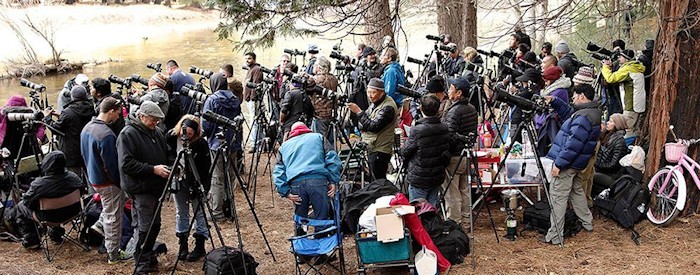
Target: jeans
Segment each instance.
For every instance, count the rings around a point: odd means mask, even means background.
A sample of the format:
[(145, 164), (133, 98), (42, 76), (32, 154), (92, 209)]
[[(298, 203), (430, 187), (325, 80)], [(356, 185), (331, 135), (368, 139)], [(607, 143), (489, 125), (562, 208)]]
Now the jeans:
[(258, 140), (257, 132), (258, 130), (258, 126), (256, 122), (255, 121), (256, 115), (255, 111), (258, 104), (257, 105), (255, 101), (247, 101), (246, 104), (248, 111), (248, 118), (251, 123), (250, 134), (248, 140), (248, 146), (252, 148)]
[(373, 175), (375, 180), (381, 179), (385, 179), (391, 157), (391, 155), (386, 153), (378, 152), (370, 152), (368, 158), (369, 168)]
[(174, 194), (173, 196), (176, 208), (176, 233), (189, 233), (189, 229), (190, 217), (189, 212), (190, 206), (195, 214), (196, 227), (195, 228), (195, 233), (209, 239), (209, 234), (207, 228), (207, 224), (204, 215), (205, 205), (200, 199), (191, 197), (188, 188), (184, 188)]
[(434, 187), (430, 188), (425, 188), (417, 187), (410, 184), (408, 189), (409, 195), (409, 200), (412, 201), (416, 199), (422, 198), (424, 199), (436, 207), (437, 202), (437, 198), (439, 186)]
[[(310, 218), (320, 220), (327, 220), (330, 216), (330, 207), (331, 209), (330, 199), (328, 196), (329, 187), (328, 189), (329, 182), (324, 178), (318, 178), (316, 179), (310, 179), (295, 181), (291, 182), (291, 194), (300, 196), (301, 200), (300, 204), (295, 206), (295, 214), (304, 218)], [(308, 217), (309, 206), (313, 207), (314, 213), (313, 217)]]
[(103, 226), (105, 241), (105, 247), (109, 255), (113, 257), (118, 256), (120, 247), (123, 212), (125, 201), (125, 197), (121, 189), (114, 185), (110, 185), (102, 187), (94, 187), (95, 190), (100, 196), (103, 208), (98, 220)]
[[(222, 219), (225, 217), (223, 212), (224, 206), (224, 199), (226, 198), (224, 166), (223, 155), (221, 155), (216, 161), (214, 170), (212, 176), (211, 186), (209, 194), (212, 210), (213, 219)], [(231, 183), (229, 192), (235, 188), (235, 173), (234, 169), (236, 169), (237, 156), (240, 151), (231, 151), (228, 157), (228, 165), (227, 170), (229, 182)]]

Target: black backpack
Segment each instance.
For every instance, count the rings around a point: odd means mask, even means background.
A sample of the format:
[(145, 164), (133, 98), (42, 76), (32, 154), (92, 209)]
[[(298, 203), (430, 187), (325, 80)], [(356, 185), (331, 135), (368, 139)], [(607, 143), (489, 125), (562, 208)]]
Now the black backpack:
[(229, 247), (220, 247), (211, 251), (207, 254), (204, 262), (203, 269), (205, 275), (227, 275), (231, 274), (242, 275), (255, 275), (257, 266), (259, 265), (255, 260), (253, 256), (246, 252), (242, 252), (241, 250)]
[(470, 250), (469, 243), (469, 239), (459, 224), (452, 220), (443, 221), (441, 217), (435, 212), (425, 212), (420, 215), (421, 222), (424, 228), (431, 238), (436, 246), (444, 257), (452, 264), (458, 264), (462, 263), (465, 256), (469, 254)]
[[(550, 220), (550, 214), (551, 212), (549, 203), (545, 201), (539, 201), (531, 205), (526, 206), (523, 211), (523, 218), (522, 223), (524, 227), (520, 234), (523, 235), (523, 232), (529, 230), (535, 230), (541, 234), (546, 234), (551, 225)], [(565, 223), (563, 231), (564, 237), (572, 236), (581, 231), (582, 224), (572, 209), (567, 209), (565, 216)]]
[(644, 186), (638, 182), (631, 176), (626, 175), (621, 177), (608, 189), (604, 191), (594, 199), (594, 204), (600, 211), (603, 215), (616, 221), (621, 226), (626, 229), (631, 229), (632, 233), (632, 238), (638, 245), (641, 242), (639, 234), (634, 230), (634, 226), (644, 218), (649, 206), (651, 194)]

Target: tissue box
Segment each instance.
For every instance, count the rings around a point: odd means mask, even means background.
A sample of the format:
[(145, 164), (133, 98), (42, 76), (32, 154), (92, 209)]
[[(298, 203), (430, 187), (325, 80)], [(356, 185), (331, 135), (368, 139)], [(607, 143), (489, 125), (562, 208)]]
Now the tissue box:
[[(507, 181), (512, 184), (525, 183), (542, 183), (542, 176), (537, 166), (536, 160), (534, 158), (514, 159), (508, 158), (506, 161), (505, 165)], [(553, 161), (547, 158), (542, 157), (541, 160), (547, 179), (551, 181), (551, 172)]]

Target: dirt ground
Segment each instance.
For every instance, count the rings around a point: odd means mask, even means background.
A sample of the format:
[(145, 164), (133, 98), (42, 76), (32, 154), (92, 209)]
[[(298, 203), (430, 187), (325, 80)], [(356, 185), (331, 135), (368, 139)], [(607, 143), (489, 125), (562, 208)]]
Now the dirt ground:
[[(451, 274), (632, 274), (689, 274), (698, 269), (698, 257), (700, 250), (700, 216), (680, 218), (667, 228), (659, 228), (645, 221), (636, 227), (642, 237), (642, 244), (637, 247), (630, 238), (630, 234), (605, 218), (596, 217), (594, 232), (582, 232), (566, 240), (564, 248), (538, 243), (538, 233), (528, 232), (514, 242), (502, 238), (497, 244), (487, 216), (483, 210), (481, 215), (476, 222), (474, 234), (475, 246), (473, 252), (465, 259), (465, 263), (453, 266)], [(294, 264), (287, 239), (292, 234), (292, 203), (271, 193), (269, 171), (266, 175), (259, 174), (255, 209), (277, 260), (273, 261), (267, 250), (252, 214), (240, 190), (236, 191), (236, 201), (241, 227), (244, 249), (252, 254), (259, 263), (257, 274), (288, 274), (293, 272)], [(25, 251), (19, 243), (0, 242), (0, 274), (127, 274), (132, 271), (133, 261), (109, 266), (106, 261), (106, 256), (98, 254), (95, 249), (85, 252), (70, 244), (66, 244), (66, 250), (51, 263), (47, 262), (40, 251)], [(163, 226), (159, 239), (168, 245), (169, 252), (160, 258), (160, 271), (164, 274), (169, 272), (174, 263), (177, 244), (174, 229), (174, 204), (169, 200), (163, 207)], [(354, 239), (347, 235), (344, 239), (345, 264), (348, 271), (354, 274), (357, 267)], [(233, 222), (221, 223), (221, 232), (227, 245), (237, 246), (237, 236)], [(503, 213), (498, 210), (499, 204), (490, 204), (499, 237), (505, 234)], [(178, 274), (201, 273), (201, 261), (193, 263), (181, 262), (177, 267)], [(378, 270), (375, 274), (406, 274), (404, 269)], [(518, 212), (518, 218), (522, 218), (522, 212)]]

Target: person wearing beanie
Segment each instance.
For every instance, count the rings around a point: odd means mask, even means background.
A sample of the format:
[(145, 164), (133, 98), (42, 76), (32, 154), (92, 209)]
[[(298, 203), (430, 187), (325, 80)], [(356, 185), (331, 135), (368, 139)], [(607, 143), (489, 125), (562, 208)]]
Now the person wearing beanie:
[(570, 49), (568, 44), (565, 40), (561, 40), (561, 41), (557, 43), (555, 49), (558, 60), (557, 66), (561, 68), (565, 76), (569, 78), (573, 78), (577, 71), (579, 62), (576, 57), (574, 53), (570, 52)]
[(622, 114), (614, 114), (610, 116), (609, 120), (606, 124), (600, 139), (600, 148), (597, 154), (597, 158), (595, 162), (595, 173), (593, 179), (593, 183), (592, 190), (590, 195), (593, 197), (597, 196), (601, 191), (608, 188), (618, 179), (623, 175), (624, 168), (619, 163), (620, 159), (626, 155), (628, 151), (624, 136), (627, 128), (626, 120)]
[[(313, 70), (314, 74), (313, 78), (317, 86), (330, 91), (331, 92), (314, 92), (312, 96), (314, 108), (314, 116), (311, 129), (315, 132), (322, 134), (335, 149), (335, 134), (329, 131), (330, 124), (333, 116), (333, 111), (335, 103), (332, 98), (328, 97), (329, 94), (335, 94), (338, 89), (338, 80), (334, 75), (330, 73), (330, 62), (325, 56), (319, 56)], [(322, 89), (316, 89), (316, 91), (322, 91)]]
[(471, 187), (468, 181), (468, 161), (464, 160), (460, 161), (462, 151), (465, 145), (464, 142), (457, 141), (456, 135), (468, 136), (470, 134), (477, 134), (478, 116), (477, 109), (470, 103), (468, 97), (471, 86), (468, 80), (464, 77), (448, 78), (448, 97), (452, 104), (446, 109), (443, 118), (443, 122), (447, 127), (452, 141), (449, 149), (449, 153), (451, 157), (447, 168), (448, 174), (454, 174), (450, 184), (450, 178), (446, 178), (442, 186), (445, 191), (445, 204), (448, 218), (460, 223), (465, 217), (467, 220), (470, 214), (469, 207), (469, 197), (471, 193)]
[(361, 110), (357, 104), (351, 103), (347, 104), (350, 111), (358, 116), (359, 123), (358, 127), (362, 134), (363, 141), (367, 143), (369, 156), (368, 159), (370, 171), (374, 180), (381, 179), (385, 179), (394, 144), (394, 130), (399, 112), (395, 101), (384, 92), (385, 83), (382, 79), (374, 78), (370, 80), (367, 88), (368, 97), (372, 103), (366, 111)]
[[(335, 194), (336, 186), (340, 179), (341, 169), (341, 161), (335, 150), (321, 134), (314, 133), (302, 122), (296, 122), (292, 126), (288, 139), (280, 146), (272, 173), (272, 177), (279, 195), (283, 198), (287, 198), (295, 207), (295, 215), (301, 218), (308, 218), (326, 220), (330, 218), (331, 208), (331, 201)], [(295, 236), (306, 235), (305, 229), (301, 227), (295, 227)], [(313, 207), (313, 216), (309, 217), (309, 207)], [(317, 227), (314, 232), (319, 232), (325, 228)]]
[(122, 108), (118, 100), (108, 97), (100, 103), (100, 113), (85, 126), (80, 134), (80, 151), (86, 166), (87, 177), (89, 186), (100, 196), (102, 207), (102, 212), (98, 221), (94, 224), (93, 228), (100, 228), (105, 238), (104, 244), (108, 255), (108, 264), (126, 260), (126, 253), (120, 249), (120, 245), (123, 211), (126, 198), (120, 186), (120, 177), (118, 167), (118, 159), (116, 143), (117, 135), (107, 125), (120, 117)]
[(68, 157), (66, 163), (67, 170), (74, 172), (82, 178), (83, 172), (84, 162), (81, 156), (80, 147), (80, 133), (84, 126), (89, 122), (95, 114), (94, 108), (91, 101), (88, 100), (86, 88), (82, 85), (75, 85), (70, 92), (72, 100), (66, 104), (64, 110), (58, 115), (58, 119), (54, 121), (52, 114), (55, 114), (52, 109), (48, 108), (44, 110), (44, 122), (53, 128), (64, 133), (66, 135), (59, 138), (58, 149), (64, 152)]
[[(168, 113), (170, 102), (170, 97), (164, 88), (169, 79), (167, 75), (163, 73), (156, 73), (149, 79), (148, 86), (149, 91), (145, 94), (139, 97), (130, 97), (126, 99), (132, 104), (131, 109), (131, 114), (139, 110), (139, 105), (148, 101), (156, 103), (164, 114)], [(165, 124), (163, 120), (160, 120), (159, 127), (165, 131)], [(135, 95), (139, 95), (141, 90), (133, 90)]]
[(635, 95), (634, 88), (634, 82), (639, 82), (644, 83), (644, 73), (646, 68), (641, 62), (634, 60), (634, 51), (628, 49), (622, 51), (618, 56), (618, 60), (621, 65), (617, 71), (613, 72), (611, 68), (612, 62), (609, 60), (604, 60), (601, 72), (602, 75), (609, 85), (618, 85), (621, 99), (623, 114), (626, 120), (627, 128), (625, 138), (635, 137), (638, 129), (637, 122), (639, 115), (645, 111), (646, 97), (645, 93)]
[(56, 102), (56, 112), (60, 114), (66, 106), (68, 104), (72, 101), (71, 96), (71, 92), (73, 87), (79, 86), (83, 86), (89, 94), (90, 89), (89, 82), (89, 78), (84, 74), (79, 74), (74, 78), (67, 80), (65, 83), (62, 90), (58, 93), (58, 97)]
[(138, 237), (137, 248), (134, 254), (136, 273), (143, 273), (156, 272), (158, 263), (156, 254), (153, 249), (161, 228), (161, 213), (158, 209), (158, 201), (166, 186), (167, 180), (170, 174), (166, 141), (163, 130), (157, 126), (163, 119), (165, 115), (156, 103), (149, 101), (144, 101), (136, 113), (129, 116), (129, 121), (117, 138), (117, 149), (121, 189), (133, 199), (132, 213), (137, 223)]
[(594, 85), (593, 84), (595, 80), (595, 75), (594, 68), (592, 67), (584, 66), (579, 68), (578, 73), (574, 76), (573, 80), (574, 86), (583, 84), (592, 85)]

